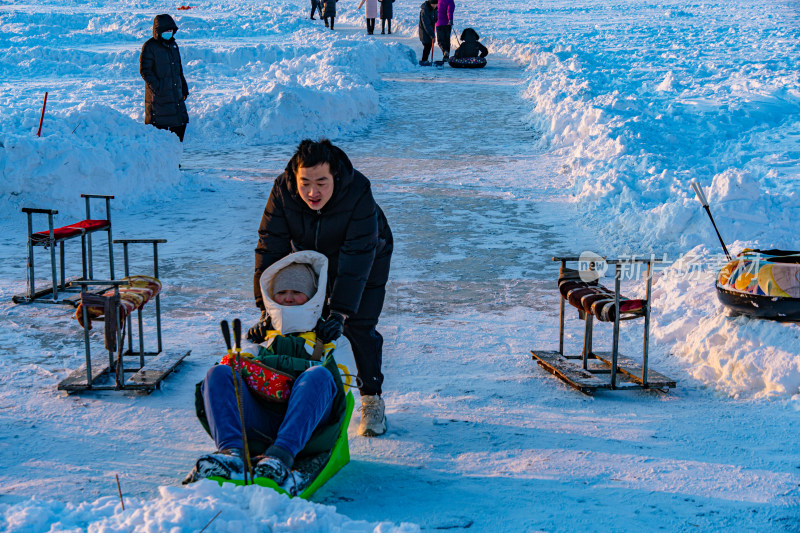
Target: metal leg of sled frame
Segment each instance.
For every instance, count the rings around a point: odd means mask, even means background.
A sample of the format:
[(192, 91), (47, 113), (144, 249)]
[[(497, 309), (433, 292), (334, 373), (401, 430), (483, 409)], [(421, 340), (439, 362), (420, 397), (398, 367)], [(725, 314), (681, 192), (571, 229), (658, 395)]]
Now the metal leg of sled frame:
[(643, 386), (648, 387), (648, 362), (649, 340), (650, 316), (651, 297), (652, 287), (652, 276), (653, 266), (652, 261), (648, 261), (646, 275), (647, 279), (646, 302), (644, 328), (643, 353), (642, 378)]
[[(89, 314), (84, 306), (82, 320), (84, 332), (85, 356), (87, 386), (88, 390), (92, 388), (92, 371), (89, 332), (89, 325), (90, 321)], [(86, 286), (81, 284), (81, 297), (82, 299), (86, 292)]]
[(57, 302), (58, 298), (58, 293), (56, 272), (55, 251), (55, 242), (52, 213), (48, 216), (49, 230), (49, 244), (51, 259), (52, 285), (53, 288), (52, 293), (52, 299)]
[(27, 215), (28, 234), (27, 251), (28, 286), (28, 298), (32, 299), (35, 293), (34, 280), (34, 260), (32, 238), (32, 217), (30, 211)]
[(585, 323), (584, 340), (584, 344), (582, 356), (582, 364), (584, 370), (588, 370), (588, 361), (592, 355), (593, 316), (591, 313), (582, 312)]
[[(157, 352), (162, 353), (162, 333), (161, 324), (160, 301), (160, 294), (157, 293), (155, 302), (156, 308), (157, 334)], [(160, 240), (153, 240), (154, 271), (154, 276), (157, 280), (159, 276), (158, 267), (158, 259), (157, 244), (160, 242), (165, 243), (166, 239)]]
[[(563, 297), (559, 297), (560, 303), (559, 336), (559, 354), (564, 355), (564, 339), (565, 317), (565, 301)], [(566, 262), (561, 260), (562, 271), (565, 268)], [(560, 293), (560, 287), (559, 290)]]
[[(129, 270), (128, 244), (144, 243), (153, 245), (153, 277), (159, 279), (158, 260), (158, 244), (167, 242), (166, 239), (117, 239), (112, 242), (118, 243), (123, 245), (123, 250), (124, 272), (126, 277), (130, 275)], [(163, 352), (161, 323), (160, 302), (160, 296), (158, 293), (155, 298), (157, 339), (157, 353)], [(139, 347), (140, 362), (143, 367), (144, 365), (143, 322), (140, 308), (138, 315)], [(132, 337), (132, 320), (129, 314), (127, 318), (129, 349), (132, 349), (133, 344)]]
[[(91, 219), (90, 204), (90, 199), (97, 198), (105, 200), (106, 214), (106, 218), (108, 225), (105, 231), (107, 232), (109, 256), (109, 280), (115, 280), (113, 251), (112, 242), (113, 242), (110, 215), (110, 200), (115, 198), (113, 195), (104, 195), (80, 194), (85, 200), (85, 204), (86, 220)], [(88, 236), (88, 253), (87, 257), (88, 265), (88, 279), (93, 279), (93, 269), (92, 248), (91, 233)]]
[(615, 264), (615, 293), (614, 304), (615, 314), (613, 334), (612, 359), (611, 372), (611, 384), (612, 390), (616, 388), (617, 369), (619, 350), (619, 336), (620, 310), (621, 269), (621, 265), (618, 263)]

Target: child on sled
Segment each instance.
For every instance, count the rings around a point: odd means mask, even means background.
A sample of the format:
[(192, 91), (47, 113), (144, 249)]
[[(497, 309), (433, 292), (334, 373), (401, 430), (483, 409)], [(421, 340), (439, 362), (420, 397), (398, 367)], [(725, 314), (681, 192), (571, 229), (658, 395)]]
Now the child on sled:
[[(320, 317), (324, 303), (327, 278), (327, 257), (314, 251), (300, 251), (281, 259), (264, 272), (260, 279), (266, 307), (272, 326), (254, 359), (294, 379), (287, 401), (264, 397), (263, 393), (249, 388), (239, 371), (235, 373), (239, 391), (248, 446), (254, 467), (254, 477), (270, 478), (281, 486), (287, 483), (295, 458), (328, 452), (335, 445), (346, 410), (345, 391), (334, 355), (353, 358), (349, 342), (343, 336), (323, 344), (313, 331)], [(216, 444), (217, 452), (200, 456), (184, 484), (213, 476), (243, 480), (246, 460), (243, 448), (242, 426), (237, 403), (232, 367), (220, 363), (209, 370), (204, 381), (198, 385), (196, 399), (197, 416)]]
[(479, 58), (485, 58), (489, 52), (487, 48), (479, 42), (480, 35), (472, 28), (467, 28), (463, 30), (460, 38), (461, 44), (455, 52), (454, 57), (456, 59)]

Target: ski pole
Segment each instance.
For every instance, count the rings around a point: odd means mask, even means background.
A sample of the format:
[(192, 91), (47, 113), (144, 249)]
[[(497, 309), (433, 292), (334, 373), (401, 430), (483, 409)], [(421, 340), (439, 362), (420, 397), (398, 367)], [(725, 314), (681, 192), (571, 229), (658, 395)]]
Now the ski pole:
[[(242, 422), (242, 427), (243, 447), (245, 458), (245, 466), (246, 470), (245, 479), (245, 484), (247, 484), (248, 475), (252, 484), (252, 468), (250, 460), (249, 447), (244, 423), (243, 410), (240, 388), (237, 385), (237, 401), (240, 413), (240, 418)], [(237, 368), (241, 369), (241, 338), (242, 326), (239, 318), (234, 318), (233, 325), (234, 345), (236, 353)]]
[(691, 185), (698, 199), (708, 215), (711, 221), (726, 256), (729, 261), (731, 260), (731, 256), (716, 225), (710, 210), (709, 205), (702, 188), (697, 182), (692, 180)]
[(461, 46), (461, 42), (458, 36), (458, 32), (457, 31), (453, 26), (452, 30), (454, 38), (455, 37), (459, 47)]
[(39, 126), (37, 134), (38, 137), (40, 137), (42, 128), (43, 120), (45, 112), (46, 105), (48, 93), (46, 92), (45, 91), (43, 104), (41, 113)]
[[(231, 368), (236, 398), (243, 438), (243, 453), (245, 453), (246, 440), (243, 413), (238, 384), (238, 378), (236, 370), (236, 363), (233, 352), (229, 325), (227, 320), (222, 320), (220, 324), (223, 337), (226, 345), (229, 364)], [(244, 475), (245, 484), (247, 484), (247, 476), (248, 470), (246, 466), (246, 470)]]

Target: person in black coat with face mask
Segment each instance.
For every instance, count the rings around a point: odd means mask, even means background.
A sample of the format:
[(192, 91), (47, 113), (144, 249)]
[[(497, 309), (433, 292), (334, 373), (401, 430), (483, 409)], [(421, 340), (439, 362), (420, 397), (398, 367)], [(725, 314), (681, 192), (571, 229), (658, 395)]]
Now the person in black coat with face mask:
[(140, 56), (140, 73), (145, 82), (145, 123), (174, 132), (182, 142), (189, 119), (185, 101), (189, 93), (188, 86), (183, 73), (179, 49), (173, 37), (178, 28), (172, 17), (168, 13), (155, 16), (153, 23), (153, 37), (144, 43)]
[[(392, 233), (383, 212), (374, 200), (369, 180), (354, 168), (345, 153), (326, 139), (318, 142), (303, 140), (284, 171), (274, 182), (259, 228), (259, 238), (255, 253), (254, 293), (257, 306), (264, 309), (260, 285), (261, 274), (272, 264), (294, 251), (314, 250), (328, 257), (328, 298), (324, 315), (326, 319), (318, 325), (317, 332), (324, 341), (334, 340), (343, 334), (351, 341), (360, 380), (362, 420), (359, 429), (360, 435), (375, 436), (386, 432), (383, 400), (381, 399), (383, 376), (381, 372), (383, 340), (376, 327), (383, 306), (393, 247)], [(247, 336), (252, 342), (261, 343), (269, 323), (263, 322), (250, 329)]]

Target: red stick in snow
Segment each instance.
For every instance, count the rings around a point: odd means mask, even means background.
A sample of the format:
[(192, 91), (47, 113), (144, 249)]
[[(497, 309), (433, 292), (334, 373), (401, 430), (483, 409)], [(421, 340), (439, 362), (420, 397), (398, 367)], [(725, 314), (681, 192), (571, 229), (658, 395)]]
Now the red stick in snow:
[(41, 114), (39, 127), (38, 129), (37, 136), (40, 137), (41, 135), (42, 125), (44, 116), (48, 93), (46, 92), (45, 92), (43, 105)]

